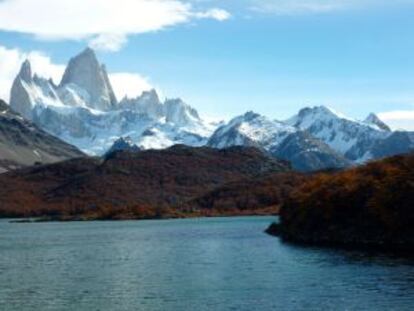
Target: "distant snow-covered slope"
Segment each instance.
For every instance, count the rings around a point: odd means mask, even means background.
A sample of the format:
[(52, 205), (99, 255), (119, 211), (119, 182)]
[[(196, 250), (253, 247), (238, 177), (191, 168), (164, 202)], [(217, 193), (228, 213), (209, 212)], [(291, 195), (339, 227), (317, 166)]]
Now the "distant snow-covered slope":
[(291, 133), (296, 132), (295, 128), (281, 122), (271, 120), (266, 117), (250, 111), (233, 119), (229, 122), (216, 130), (209, 140), (208, 145), (212, 147), (221, 148), (232, 146), (242, 145), (259, 146), (267, 150), (274, 149), (279, 144)]
[(286, 121), (286, 123), (299, 129), (308, 131), (313, 136), (321, 140), (335, 150), (350, 160), (356, 162), (363, 162), (373, 158), (371, 151), (372, 147), (379, 141), (387, 138), (391, 133), (387, 130), (381, 129), (366, 122), (362, 122), (348, 118), (343, 115), (338, 113), (331, 109), (320, 105), (319, 107), (307, 108), (302, 109), (297, 115)]
[(308, 171), (332, 168), (342, 168), (350, 165), (350, 162), (323, 142), (313, 137), (307, 133), (283, 122), (274, 121), (253, 112), (247, 112), (246, 114), (232, 119), (229, 123), (218, 128), (209, 140), (208, 145), (212, 147), (223, 148), (236, 145), (251, 146), (255, 146), (265, 150), (277, 157), (291, 162), (294, 168), (303, 171)]

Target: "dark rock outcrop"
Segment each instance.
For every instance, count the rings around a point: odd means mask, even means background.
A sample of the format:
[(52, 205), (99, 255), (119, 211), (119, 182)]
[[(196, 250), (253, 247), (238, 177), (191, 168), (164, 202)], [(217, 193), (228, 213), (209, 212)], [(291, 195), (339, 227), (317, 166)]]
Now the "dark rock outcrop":
[(120, 137), (120, 138), (116, 140), (108, 151), (107, 150), (106, 156), (108, 156), (115, 152), (122, 151), (124, 151), (137, 152), (141, 150), (141, 148), (132, 142), (132, 140), (128, 137)]

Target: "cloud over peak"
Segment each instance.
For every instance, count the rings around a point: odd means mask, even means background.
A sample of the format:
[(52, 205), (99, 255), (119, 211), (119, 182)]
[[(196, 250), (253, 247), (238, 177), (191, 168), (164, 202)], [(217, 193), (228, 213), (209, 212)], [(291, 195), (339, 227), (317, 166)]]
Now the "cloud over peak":
[(231, 16), (227, 11), (216, 8), (212, 8), (205, 10), (196, 10), (191, 4), (176, 0), (47, 0), (2, 0), (0, 4), (0, 30), (17, 32), (30, 34), (42, 39), (53, 39), (90, 40), (90, 45), (97, 48), (115, 51), (121, 48), (126, 42), (129, 35), (161, 30), (167, 27), (188, 22), (199, 19), (212, 19), (220, 21), (227, 20)]

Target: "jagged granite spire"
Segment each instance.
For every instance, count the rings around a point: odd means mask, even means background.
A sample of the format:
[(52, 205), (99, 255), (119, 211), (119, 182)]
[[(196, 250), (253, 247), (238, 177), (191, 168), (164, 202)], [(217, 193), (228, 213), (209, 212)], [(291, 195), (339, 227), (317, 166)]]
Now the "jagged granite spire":
[(22, 64), (21, 68), (18, 75), (22, 80), (26, 82), (30, 82), (32, 78), (32, 73), (31, 64), (29, 60), (27, 58)]
[(73, 84), (81, 88), (87, 92), (89, 96), (87, 99), (87, 105), (92, 108), (105, 111), (111, 110), (116, 107), (117, 101), (106, 71), (105, 66), (99, 64), (94, 51), (90, 48), (86, 48), (83, 52), (71, 59), (65, 71), (60, 84), (60, 87), (70, 84)]
[(10, 106), (13, 110), (17, 112), (27, 119), (31, 119), (32, 115), (32, 100), (27, 90), (27, 85), (31, 83), (33, 78), (32, 75), (31, 65), (29, 60), (25, 60), (22, 65), (20, 70), (13, 83), (10, 94)]

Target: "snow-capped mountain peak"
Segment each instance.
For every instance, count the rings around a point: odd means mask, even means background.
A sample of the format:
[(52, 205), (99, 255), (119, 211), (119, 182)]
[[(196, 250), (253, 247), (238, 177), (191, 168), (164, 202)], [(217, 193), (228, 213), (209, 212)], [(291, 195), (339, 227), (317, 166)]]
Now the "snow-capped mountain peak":
[(61, 88), (67, 85), (75, 85), (84, 90), (89, 94), (89, 98), (86, 99), (87, 106), (96, 109), (105, 111), (113, 109), (117, 106), (117, 101), (108, 77), (105, 66), (100, 64), (93, 49), (88, 48), (71, 59), (63, 75), (60, 85)]
[(390, 132), (391, 130), (389, 126), (379, 118), (376, 114), (372, 113), (371, 112), (363, 122), (374, 127), (377, 129), (386, 131)]
[(226, 124), (220, 127), (212, 136), (209, 141), (209, 146), (221, 148), (237, 145), (256, 145), (268, 150), (272, 149), (276, 146), (289, 134), (297, 130), (293, 127), (278, 121), (273, 121), (262, 115), (250, 111), (231, 120)]
[(303, 129), (306, 128), (316, 120), (320, 120), (326, 122), (334, 120), (342, 119), (346, 120), (353, 121), (353, 120), (340, 113), (329, 107), (325, 106), (316, 106), (314, 107), (307, 107), (300, 110), (297, 115), (287, 120), (286, 123), (296, 127), (299, 127)]
[(257, 118), (260, 118), (261, 116), (261, 115), (255, 112), (250, 110), (251, 111), (247, 111), (242, 117), (245, 121), (253, 120)]
[(332, 148), (346, 157), (350, 160), (355, 161), (367, 161), (371, 156), (368, 152), (378, 139), (384, 139), (389, 133), (381, 131), (363, 122), (360, 122), (346, 117), (329, 108), (320, 105), (319, 107), (307, 108), (302, 109), (298, 114), (286, 122), (299, 129), (308, 131), (313, 136), (321, 140)]
[(153, 89), (149, 91), (144, 91), (139, 97), (133, 98), (124, 97), (117, 107), (120, 109), (126, 109), (138, 112), (139, 113), (145, 114), (153, 118), (157, 119), (163, 117), (164, 113), (163, 112), (163, 105), (159, 98), (157, 92)]
[(144, 91), (143, 92), (141, 96), (142, 100), (146, 102), (155, 102), (159, 103), (160, 101), (159, 95), (155, 89), (150, 89), (152, 90)]
[(12, 85), (10, 97), (10, 105), (12, 109), (20, 114), (27, 119), (31, 120), (33, 115), (32, 113), (35, 106), (41, 102), (44, 103), (52, 103), (57, 97), (53, 86), (41, 79), (36, 75), (33, 77), (30, 61), (26, 59), (22, 64), (21, 68)]
[(164, 108), (166, 120), (166, 122), (175, 124), (183, 126), (188, 126), (195, 122), (197, 123), (201, 120), (197, 111), (193, 108), (185, 103), (179, 98), (175, 99), (167, 99), (164, 104)]

